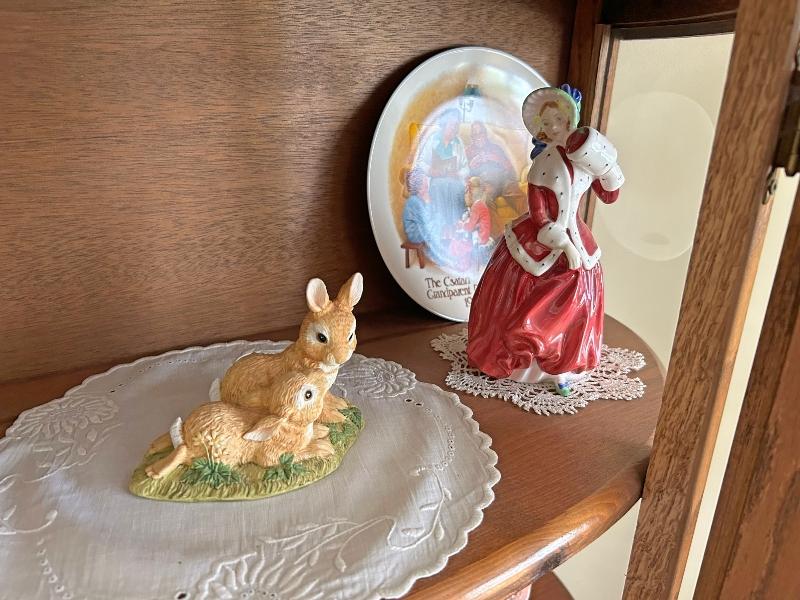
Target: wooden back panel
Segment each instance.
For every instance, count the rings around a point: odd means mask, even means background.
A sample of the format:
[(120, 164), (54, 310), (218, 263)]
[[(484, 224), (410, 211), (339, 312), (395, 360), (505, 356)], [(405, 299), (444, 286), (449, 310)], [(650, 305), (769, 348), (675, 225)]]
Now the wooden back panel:
[(458, 45), (486, 45), (510, 52), (535, 66), (547, 80), (560, 83), (566, 70), (575, 3), (556, 0), (532, 3), (471, 0), (349, 3), (274, 1), (262, 2), (36, 2), (5, 0), (0, 11), (0, 381), (57, 371), (186, 345), (214, 341), (293, 324), (304, 313), (303, 290), (308, 277), (321, 276), (335, 289), (356, 269), (365, 273), (366, 289), (360, 310), (388, 309), (408, 302), (385, 270), (373, 240), (366, 209), (365, 175), (370, 142), (379, 114), (394, 88), (415, 65), (438, 51)]

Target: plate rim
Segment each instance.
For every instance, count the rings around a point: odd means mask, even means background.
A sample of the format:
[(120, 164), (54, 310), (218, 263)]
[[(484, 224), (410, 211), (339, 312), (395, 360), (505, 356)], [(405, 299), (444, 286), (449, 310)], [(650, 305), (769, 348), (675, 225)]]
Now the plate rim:
[(424, 67), (430, 63), (451, 55), (475, 52), (495, 55), (515, 63), (540, 79), (544, 84), (543, 88), (550, 85), (544, 77), (535, 68), (516, 56), (498, 49), (481, 46), (469, 45), (471, 46), (460, 46), (439, 52), (421, 62), (408, 73), (395, 88), (383, 108), (375, 128), (370, 145), (367, 167), (366, 187), (367, 197), (367, 207), (373, 236), (385, 267), (389, 272), (393, 279), (406, 295), (419, 306), (430, 313), (453, 322), (461, 323), (468, 322), (468, 319), (461, 319), (441, 313), (423, 304), (409, 292), (390, 268), (386, 257), (376, 234), (376, 226), (371, 197), (373, 165), (378, 137), (385, 125), (388, 109), (404, 87)]

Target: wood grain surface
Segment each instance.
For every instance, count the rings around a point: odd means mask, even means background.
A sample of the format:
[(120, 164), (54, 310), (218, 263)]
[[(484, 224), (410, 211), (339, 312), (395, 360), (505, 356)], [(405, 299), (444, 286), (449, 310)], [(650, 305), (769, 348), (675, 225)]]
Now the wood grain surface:
[(573, 600), (573, 597), (568, 590), (555, 574), (551, 572), (544, 575), (532, 584), (529, 600)]
[[(482, 430), (490, 435), (502, 477), (494, 488), (495, 500), (485, 511), (482, 524), (470, 534), (467, 546), (449, 560), (447, 567), (434, 577), (418, 580), (408, 597), (429, 600), (502, 599), (531, 583), (586, 546), (620, 518), (639, 499), (663, 387), (663, 376), (652, 351), (633, 332), (607, 316), (605, 339), (609, 345), (633, 348), (644, 353), (648, 365), (638, 374), (647, 386), (646, 397), (632, 401), (595, 401), (575, 415), (545, 417), (527, 413), (505, 401), (458, 394), (471, 409)], [(430, 340), (443, 332), (457, 332), (463, 325), (446, 324), (431, 317), (410, 315), (393, 321), (380, 314), (359, 319), (359, 353), (396, 361), (415, 371), (419, 380), (443, 386), (449, 365), (430, 348)], [(62, 391), (93, 373), (85, 370), (76, 371), (68, 383), (65, 375), (42, 377), (25, 384), (14, 383), (0, 384), (0, 400), (23, 395), (40, 403), (56, 398)], [(252, 337), (259, 339), (290, 338), (296, 331), (292, 329)], [(93, 372), (106, 370), (98, 366)]]
[(685, 23), (693, 23), (723, 20), (729, 20), (735, 17), (740, 0), (694, 0), (690, 2), (682, 0), (604, 0), (602, 16), (603, 22), (617, 26), (626, 26), (659, 25)]
[[(649, 441), (655, 425), (663, 384), (662, 376), (652, 351), (630, 330), (607, 316), (605, 341), (610, 345), (639, 349), (645, 354), (648, 365), (639, 375), (648, 387), (645, 398), (629, 402), (594, 402), (574, 415), (544, 417), (527, 413), (499, 399), (474, 397), (460, 392), (459, 397), (472, 409), (481, 429), (492, 437), (502, 478), (494, 488), (496, 499), (485, 511), (483, 523), (470, 535), (467, 547), (449, 559), (447, 568), (438, 575), (418, 581), (407, 597), (417, 600), (503, 599), (568, 559), (612, 525), (638, 500), (650, 449)], [(415, 372), (419, 380), (442, 385), (450, 364), (438, 357), (428, 344), (441, 331), (459, 331), (461, 324), (395, 337), (383, 338), (358, 346), (361, 353), (399, 362)]]
[(389, 95), (414, 66), (441, 50), (460, 45), (483, 45), (511, 52), (535, 67), (548, 81), (561, 82), (566, 71), (575, 2), (558, 0), (483, 2), (479, 0), (335, 2), (254, 1), (52, 1), (3, 0), (0, 9), (0, 381), (66, 370), (197, 343), (206, 343), (293, 324), (304, 311), (303, 288), (309, 277), (321, 276), (334, 288), (359, 269), (367, 280), (361, 312), (407, 305), (408, 301), (388, 275), (373, 240), (366, 209), (366, 167), (373, 130)]
[[(721, 416), (738, 347), (770, 207), (765, 203), (766, 178), (773, 156), (800, 33), (800, 7), (797, 0), (778, 0), (767, 4), (754, 0), (743, 0), (739, 6), (731, 61), (724, 93), (665, 387), (663, 409), (658, 422), (625, 588), (625, 599), (658, 600), (677, 597)], [(748, 127), (743, 127), (743, 115), (749, 115)], [(746, 136), (747, 151), (741, 150)]]
[(800, 413), (797, 406), (800, 395), (800, 263), (800, 199), (796, 198), (785, 240), (738, 424), (703, 563), (696, 589), (696, 598), (724, 598), (728, 600), (755, 598), (800, 598), (800, 573), (798, 569), (800, 530)]
[(577, 0), (571, 41), (567, 83), (580, 89), (583, 95), (581, 120), (583, 124), (595, 126), (592, 117), (598, 68), (598, 57), (595, 56), (597, 44), (595, 40), (597, 26), (600, 22), (602, 0)]
[[(568, 83), (582, 91), (581, 123), (605, 132), (605, 120), (613, 83), (613, 73), (616, 60), (617, 39), (612, 36), (611, 27), (600, 23), (603, 2), (599, 0), (578, 0), (576, 5), (568, 71)], [(583, 220), (591, 227), (596, 199), (591, 189), (584, 196), (580, 210)]]

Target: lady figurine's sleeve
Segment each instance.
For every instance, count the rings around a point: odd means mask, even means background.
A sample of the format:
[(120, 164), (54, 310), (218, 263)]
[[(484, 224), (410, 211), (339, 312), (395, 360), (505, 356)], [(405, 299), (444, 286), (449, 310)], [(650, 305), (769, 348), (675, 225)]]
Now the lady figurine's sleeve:
[(572, 163), (579, 166), (593, 175), (599, 177), (613, 168), (617, 161), (617, 152), (610, 140), (593, 128), (583, 127), (574, 131), (568, 139), (566, 148), (567, 156)]
[[(528, 183), (528, 199), (529, 217), (537, 230), (552, 221), (551, 217), (548, 210), (548, 204), (553, 203), (557, 206), (557, 202), (554, 197), (547, 196), (554, 196), (550, 190)], [(557, 213), (557, 210), (553, 212)]]
[(610, 204), (614, 202), (618, 199), (620, 189), (624, 181), (624, 176), (619, 166), (615, 164), (612, 170), (597, 178), (592, 183), (592, 189), (597, 196), (606, 204)]
[(558, 202), (552, 190), (528, 183), (529, 217), (534, 227), (537, 231), (537, 241), (551, 249), (564, 249), (572, 246), (564, 225), (550, 215), (559, 215)]

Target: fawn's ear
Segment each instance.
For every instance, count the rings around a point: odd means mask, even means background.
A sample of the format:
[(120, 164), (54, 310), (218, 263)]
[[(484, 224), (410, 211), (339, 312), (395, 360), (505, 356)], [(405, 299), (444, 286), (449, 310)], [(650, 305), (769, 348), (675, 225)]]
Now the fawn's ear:
[(307, 285), (306, 294), (307, 303), (310, 310), (314, 312), (321, 312), (330, 302), (325, 284), (321, 279), (315, 278), (310, 280)]
[(363, 277), (359, 272), (355, 272), (340, 289), (337, 297), (337, 301), (346, 305), (352, 309), (357, 304), (361, 297), (363, 292)]
[(282, 418), (271, 415), (263, 418), (256, 422), (250, 430), (243, 435), (243, 438), (248, 441), (261, 442), (269, 440), (280, 428), (286, 421), (285, 417)]

